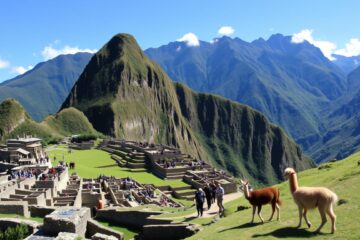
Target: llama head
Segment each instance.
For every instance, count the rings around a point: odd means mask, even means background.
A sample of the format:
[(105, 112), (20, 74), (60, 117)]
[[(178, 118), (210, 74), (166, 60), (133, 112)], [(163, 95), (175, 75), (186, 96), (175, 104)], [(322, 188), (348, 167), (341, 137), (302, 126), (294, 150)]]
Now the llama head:
[(244, 186), (248, 186), (249, 185), (249, 181), (247, 180), (241, 180), (243, 179), (240, 180), (242, 185)]
[(286, 168), (284, 171), (284, 178), (289, 178), (290, 175), (296, 173), (294, 169), (292, 168)]

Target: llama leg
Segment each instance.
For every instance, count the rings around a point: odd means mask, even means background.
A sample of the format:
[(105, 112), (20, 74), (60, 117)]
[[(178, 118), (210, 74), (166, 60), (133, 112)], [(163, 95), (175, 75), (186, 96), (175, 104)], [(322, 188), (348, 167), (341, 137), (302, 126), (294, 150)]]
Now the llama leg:
[(308, 227), (309, 229), (311, 227), (311, 223), (312, 222), (308, 221), (307, 214), (307, 210), (308, 209), (304, 208), (304, 211), (303, 215), (305, 220)]
[(321, 229), (327, 221), (325, 207), (320, 206), (318, 207), (321, 218), (321, 222), (320, 226), (316, 229), (315, 233), (319, 233)]
[(271, 221), (275, 212), (276, 202), (274, 202), (271, 204), (272, 208), (272, 212), (271, 216), (268, 221)]
[(258, 208), (258, 215), (261, 220), (262, 223), (264, 223), (264, 221), (261, 215), (261, 213), (262, 205), (259, 205)]
[(297, 227), (298, 228), (300, 228), (302, 224), (302, 219), (303, 209), (299, 204), (298, 206), (299, 219), (299, 223)]
[(336, 216), (333, 210), (333, 207), (331, 203), (329, 210), (327, 212), (331, 220), (332, 224), (332, 232), (330, 233), (334, 234), (336, 230)]
[(280, 207), (276, 202), (277, 216), (277, 220), (280, 220)]
[(254, 222), (254, 218), (256, 210), (256, 206), (254, 204), (253, 207), (253, 211), (251, 224), (252, 223)]

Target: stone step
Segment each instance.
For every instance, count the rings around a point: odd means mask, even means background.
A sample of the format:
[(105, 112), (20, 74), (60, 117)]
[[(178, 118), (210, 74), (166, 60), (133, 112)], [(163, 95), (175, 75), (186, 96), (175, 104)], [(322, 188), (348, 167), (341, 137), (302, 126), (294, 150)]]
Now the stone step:
[(146, 164), (144, 163), (135, 163), (127, 162), (126, 166), (130, 168), (145, 168)]
[(184, 175), (167, 175), (166, 179), (170, 180), (177, 179), (182, 179)]

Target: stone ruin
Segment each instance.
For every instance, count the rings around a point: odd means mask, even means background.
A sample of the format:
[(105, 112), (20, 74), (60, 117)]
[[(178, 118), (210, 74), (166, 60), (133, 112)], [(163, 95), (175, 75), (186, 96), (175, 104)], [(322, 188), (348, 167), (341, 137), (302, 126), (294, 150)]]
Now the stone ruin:
[[(0, 173), (0, 213), (15, 214), (27, 217), (39, 217), (44, 218), (44, 225), (32, 228), (34, 233), (27, 239), (75, 239), (80, 236), (95, 239), (123, 239), (123, 235), (98, 223), (94, 218), (127, 227), (135, 227), (140, 233), (141, 239), (167, 239), (171, 232), (173, 239), (181, 239), (192, 235), (198, 230), (198, 226), (185, 223), (175, 223), (167, 219), (157, 219), (156, 215), (164, 212), (133, 210), (131, 208), (143, 205), (152, 205), (164, 207), (178, 208), (183, 206), (171, 198), (171, 195), (177, 198), (193, 200), (195, 188), (203, 187), (207, 182), (216, 181), (221, 182), (226, 194), (238, 191), (232, 177), (213, 168), (207, 163), (182, 153), (177, 149), (161, 145), (132, 142), (128, 141), (107, 140), (100, 144), (100, 148), (112, 154), (111, 157), (121, 166), (131, 168), (135, 171), (151, 171), (156, 175), (165, 179), (181, 179), (190, 185), (179, 187), (162, 186), (158, 188), (152, 184), (142, 184), (130, 178), (118, 178), (103, 176), (95, 179), (81, 178), (75, 174), (69, 176), (67, 167), (63, 165), (54, 168), (47, 165), (6, 165), (16, 171), (15, 178), (7, 172)], [(100, 201), (103, 209), (92, 210), (99, 206)]]

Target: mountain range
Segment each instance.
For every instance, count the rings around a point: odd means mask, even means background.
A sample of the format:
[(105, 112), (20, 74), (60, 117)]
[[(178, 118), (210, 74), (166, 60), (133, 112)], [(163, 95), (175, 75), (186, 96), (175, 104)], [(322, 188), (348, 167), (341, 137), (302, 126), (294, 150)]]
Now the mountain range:
[[(326, 58), (319, 49), (306, 41), (296, 44), (292, 42), (291, 36), (284, 36), (280, 34), (274, 34), (267, 41), (261, 38), (252, 42), (246, 42), (238, 38), (221, 37), (211, 42), (200, 42), (200, 46), (190, 47), (184, 42), (173, 42), (157, 48), (150, 48), (145, 51), (148, 56), (162, 66), (172, 79), (186, 84), (197, 91), (214, 93), (250, 106), (266, 115), (270, 120), (285, 129), (306, 152), (318, 162), (330, 159), (339, 155), (343, 156), (341, 152), (352, 152), (356, 144), (352, 143), (353, 135), (342, 133), (341, 138), (333, 132), (341, 132), (341, 122), (343, 118), (336, 113), (353, 100), (349, 96), (349, 91), (353, 97), (359, 96), (354, 91), (357, 87), (359, 81), (356, 71), (356, 57), (348, 58), (338, 55), (333, 62)], [(349, 126), (358, 125), (360, 121), (356, 118), (349, 120)], [(338, 146), (333, 149), (326, 143), (331, 138), (332, 146)], [(344, 145), (343, 150), (339, 146), (348, 141), (352, 142)]]
[(125, 34), (117, 34), (94, 55), (75, 84), (61, 108), (75, 107), (84, 113), (97, 131), (113, 136), (130, 140), (156, 142), (178, 147), (183, 151), (191, 154), (197, 158), (205, 159), (237, 176), (244, 176), (258, 181), (265, 184), (274, 183), (282, 178), (282, 169), (286, 166), (294, 166), (299, 169), (305, 169), (313, 166), (312, 161), (304, 155), (299, 147), (286, 135), (282, 129), (270, 123), (262, 114), (247, 106), (210, 94), (197, 93), (182, 84), (172, 81), (159, 65), (149, 59), (140, 48), (132, 36)]
[[(292, 43), (290, 36), (275, 34), (267, 40), (261, 38), (252, 42), (246, 42), (238, 38), (221, 37), (211, 42), (200, 41), (200, 46), (190, 47), (184, 42), (173, 42), (158, 48), (151, 48), (144, 51), (148, 56), (159, 64), (173, 80), (184, 83), (193, 89), (200, 92), (217, 94), (238, 102), (248, 105), (262, 113), (271, 121), (282, 127), (304, 150), (311, 157), (317, 162), (344, 157), (358, 149), (360, 144), (358, 139), (359, 135), (356, 130), (360, 121), (356, 111), (357, 104), (360, 91), (359, 68), (358, 64), (360, 57), (346, 57), (334, 54), (335, 60), (331, 61), (326, 58), (318, 48), (305, 41), (298, 44)], [(47, 115), (56, 113), (92, 56), (87, 53), (80, 53), (73, 55), (62, 55), (54, 59), (39, 64), (32, 70), (24, 74), (0, 84), (0, 100), (7, 98), (15, 98), (23, 105), (31, 117), (37, 121), (44, 119)], [(116, 134), (119, 129), (107, 128), (105, 132), (109, 134)], [(111, 88), (113, 83), (108, 86), (99, 83), (100, 88)]]
[(40, 121), (50, 114), (56, 113), (77, 79), (90, 59), (92, 55), (88, 53), (76, 53), (78, 54), (66, 55), (61, 55), (48, 61), (37, 64), (33, 69), (12, 79), (0, 83), (0, 101), (9, 98), (15, 98), (23, 105), (32, 118), (37, 121)]

